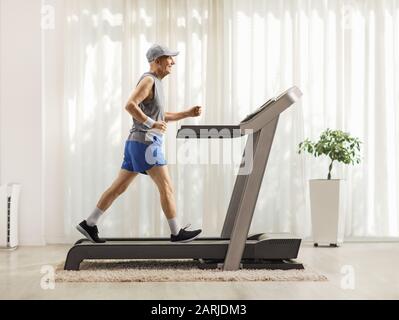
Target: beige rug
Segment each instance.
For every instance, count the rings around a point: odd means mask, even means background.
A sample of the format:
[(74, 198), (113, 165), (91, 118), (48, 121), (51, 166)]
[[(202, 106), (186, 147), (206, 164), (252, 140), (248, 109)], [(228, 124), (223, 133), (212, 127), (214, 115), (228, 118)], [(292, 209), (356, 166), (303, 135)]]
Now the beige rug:
[(80, 271), (67, 271), (63, 270), (63, 264), (56, 266), (56, 282), (184, 282), (229, 281), (325, 281), (329, 280), (325, 276), (313, 271), (306, 266), (304, 270), (240, 270), (236, 271), (206, 270), (199, 269), (197, 264), (191, 260), (116, 260), (90, 260), (81, 262)]

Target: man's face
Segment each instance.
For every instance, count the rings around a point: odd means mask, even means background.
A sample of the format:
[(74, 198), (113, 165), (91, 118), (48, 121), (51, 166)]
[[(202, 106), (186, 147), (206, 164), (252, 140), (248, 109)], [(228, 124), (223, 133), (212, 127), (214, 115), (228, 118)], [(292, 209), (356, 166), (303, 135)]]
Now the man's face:
[(168, 56), (164, 56), (159, 58), (160, 60), (160, 67), (161, 71), (164, 75), (168, 75), (169, 74), (172, 72), (172, 66), (175, 65), (175, 61), (173, 57)]

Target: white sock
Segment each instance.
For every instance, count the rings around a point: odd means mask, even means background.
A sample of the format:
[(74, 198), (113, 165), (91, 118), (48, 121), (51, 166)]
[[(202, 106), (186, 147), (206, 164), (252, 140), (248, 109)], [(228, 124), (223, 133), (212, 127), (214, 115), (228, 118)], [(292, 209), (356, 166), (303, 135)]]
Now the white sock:
[(90, 226), (92, 227), (96, 225), (99, 219), (102, 215), (104, 212), (98, 208), (96, 207), (92, 213), (87, 219), (86, 221), (88, 226)]
[(172, 218), (174, 219), (168, 219), (168, 223), (172, 234), (176, 236), (177, 235), (179, 234), (180, 228), (180, 227), (177, 221), (177, 218)]

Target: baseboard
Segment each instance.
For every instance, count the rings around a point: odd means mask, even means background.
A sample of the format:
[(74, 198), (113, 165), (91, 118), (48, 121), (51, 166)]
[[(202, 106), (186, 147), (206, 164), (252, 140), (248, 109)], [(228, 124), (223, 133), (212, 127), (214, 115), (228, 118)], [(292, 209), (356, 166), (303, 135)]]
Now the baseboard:
[[(344, 239), (344, 243), (394, 243), (398, 242), (399, 244), (399, 237), (350, 237)], [(307, 239), (302, 239), (302, 242), (307, 244), (309, 243), (313, 243), (313, 239)]]
[[(59, 244), (64, 245), (70, 245), (80, 239), (78, 234), (72, 237), (70, 236), (65, 236), (47, 235), (44, 239), (40, 238), (28, 237), (24, 237), (20, 239), (19, 244), (21, 246), (34, 246), (55, 245)], [(385, 243), (383, 242), (390, 243), (399, 243), (399, 237), (348, 237), (344, 239), (344, 243)], [(309, 238), (302, 239), (302, 243), (307, 244), (313, 243), (313, 239)]]
[(18, 246), (42, 246), (46, 245), (46, 243), (44, 239), (42, 238), (24, 237), (19, 239), (19, 243)]
[(46, 244), (49, 245), (64, 245), (68, 244), (69, 245), (74, 243), (82, 237), (77, 236), (73, 238), (64, 236), (46, 236)]
[(346, 242), (354, 242), (352, 243), (359, 242), (399, 242), (399, 237), (368, 237), (360, 238), (354, 237), (352, 238), (347, 238), (343, 241)]

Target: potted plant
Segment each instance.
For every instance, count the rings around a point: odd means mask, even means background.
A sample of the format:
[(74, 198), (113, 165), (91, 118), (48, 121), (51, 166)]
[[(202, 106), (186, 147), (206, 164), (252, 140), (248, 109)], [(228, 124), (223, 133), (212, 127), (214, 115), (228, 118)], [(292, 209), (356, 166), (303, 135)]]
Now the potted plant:
[(310, 180), (310, 188), (312, 227), (314, 246), (321, 244), (325, 244), (336, 247), (343, 242), (344, 232), (344, 221), (345, 217), (344, 206), (345, 184), (344, 180), (336, 179), (331, 179), (331, 175), (334, 162), (340, 162), (344, 164), (360, 164), (360, 147), (361, 141), (357, 138), (340, 130), (334, 130), (327, 129), (321, 135), (317, 142), (313, 142), (308, 139), (299, 144), (299, 154), (306, 151), (316, 157), (325, 156), (329, 158), (329, 163), (327, 179)]

